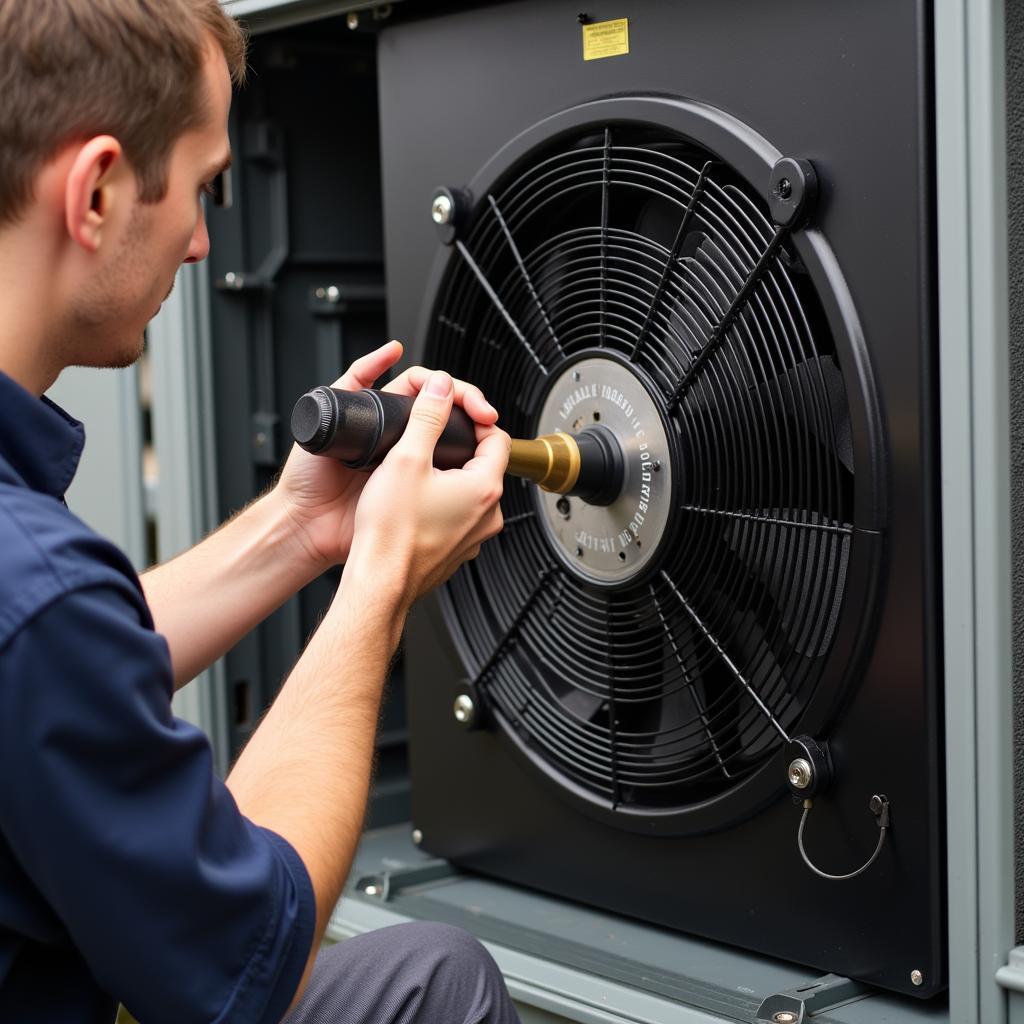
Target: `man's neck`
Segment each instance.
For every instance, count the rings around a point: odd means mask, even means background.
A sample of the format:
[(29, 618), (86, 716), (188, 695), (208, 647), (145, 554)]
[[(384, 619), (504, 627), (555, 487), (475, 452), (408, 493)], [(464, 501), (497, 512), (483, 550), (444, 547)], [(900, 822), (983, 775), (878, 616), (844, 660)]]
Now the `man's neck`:
[(57, 354), (60, 350), (54, 295), (56, 288), (52, 262), (41, 249), (40, 239), (32, 236), (32, 225), (26, 221), (0, 229), (0, 369), (33, 394), (42, 395), (54, 382), (62, 369)]

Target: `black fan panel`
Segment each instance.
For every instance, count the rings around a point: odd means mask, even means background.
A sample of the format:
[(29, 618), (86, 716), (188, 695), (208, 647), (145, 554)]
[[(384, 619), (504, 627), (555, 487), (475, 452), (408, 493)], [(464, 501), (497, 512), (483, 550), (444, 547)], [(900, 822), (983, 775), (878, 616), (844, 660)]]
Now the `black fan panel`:
[(502, 425), (514, 436), (531, 436), (547, 385), (559, 369), (587, 354), (627, 361), (653, 394), (676, 445), (671, 525), (648, 572), (607, 588), (574, 575), (548, 548), (531, 484), (512, 482), (503, 500), (506, 529), (448, 585), (444, 600), (447, 624), (480, 693), (515, 745), (563, 787), (605, 813), (669, 815), (732, 793), (776, 756), (817, 701), (834, 707), (843, 696), (822, 685), (848, 588), (848, 563), (855, 530), (853, 444), (844, 378), (821, 303), (784, 230), (771, 223), (766, 202), (736, 172), (690, 141), (663, 128), (618, 123), (578, 130), (534, 151), (477, 201), (469, 225), (456, 244), (433, 311), (424, 359), (480, 385), (502, 412)]

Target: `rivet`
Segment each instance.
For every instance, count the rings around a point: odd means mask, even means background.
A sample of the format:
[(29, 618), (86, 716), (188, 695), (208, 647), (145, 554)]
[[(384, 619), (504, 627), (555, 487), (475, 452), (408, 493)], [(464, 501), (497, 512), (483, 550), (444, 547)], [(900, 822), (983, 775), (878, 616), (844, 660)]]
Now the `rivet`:
[(470, 723), (475, 713), (475, 707), (472, 698), (467, 694), (463, 693), (458, 695), (455, 699), (453, 706), (453, 711), (456, 721), (464, 725)]
[(787, 775), (789, 783), (793, 788), (802, 790), (808, 788), (814, 780), (814, 773), (813, 768), (809, 761), (803, 758), (797, 758), (792, 761), (788, 768)]
[(922, 986), (924, 982), (923, 973), (919, 970), (915, 969), (911, 971), (910, 978), (914, 986)]
[(446, 193), (440, 193), (433, 198), (431, 209), (431, 216), (435, 224), (442, 226), (449, 224), (451, 222), (454, 210), (453, 204), (451, 199)]
[(422, 844), (423, 838), (423, 834), (421, 830), (417, 828), (412, 828), (411, 837), (413, 843), (418, 846)]

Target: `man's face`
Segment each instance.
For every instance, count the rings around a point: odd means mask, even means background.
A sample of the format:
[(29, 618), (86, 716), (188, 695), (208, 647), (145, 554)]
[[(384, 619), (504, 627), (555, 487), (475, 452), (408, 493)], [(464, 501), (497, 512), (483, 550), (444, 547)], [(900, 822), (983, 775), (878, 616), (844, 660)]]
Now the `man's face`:
[(167, 193), (158, 204), (142, 204), (134, 195), (119, 219), (113, 219), (110, 243), (96, 272), (81, 290), (72, 307), (72, 324), (68, 341), (75, 348), (68, 361), (81, 365), (117, 367), (131, 365), (141, 354), (145, 328), (170, 293), (177, 270), (183, 262), (197, 262), (205, 258), (210, 247), (201, 200), (205, 189), (230, 160), (227, 124), (232, 88), (225, 60), (217, 47), (207, 47), (203, 73), (207, 99), (207, 117), (204, 125), (181, 136), (174, 145), (169, 162)]

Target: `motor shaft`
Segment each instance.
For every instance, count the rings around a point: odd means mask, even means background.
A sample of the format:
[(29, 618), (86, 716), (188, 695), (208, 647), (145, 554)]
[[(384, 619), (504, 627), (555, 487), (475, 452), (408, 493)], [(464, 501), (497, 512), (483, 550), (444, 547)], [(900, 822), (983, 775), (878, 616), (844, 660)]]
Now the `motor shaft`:
[[(290, 428), (297, 443), (310, 453), (334, 457), (350, 468), (369, 470), (376, 468), (404, 432), (414, 399), (374, 389), (347, 391), (319, 386), (301, 397), (293, 409)], [(546, 491), (577, 496), (590, 504), (607, 505), (615, 501), (624, 487), (625, 467), (621, 446), (610, 430), (595, 424), (575, 435), (559, 432), (532, 439), (513, 439), (507, 474), (531, 480)], [(435, 448), (434, 465), (442, 469), (459, 468), (472, 458), (477, 444), (473, 421), (461, 408), (455, 407)]]

